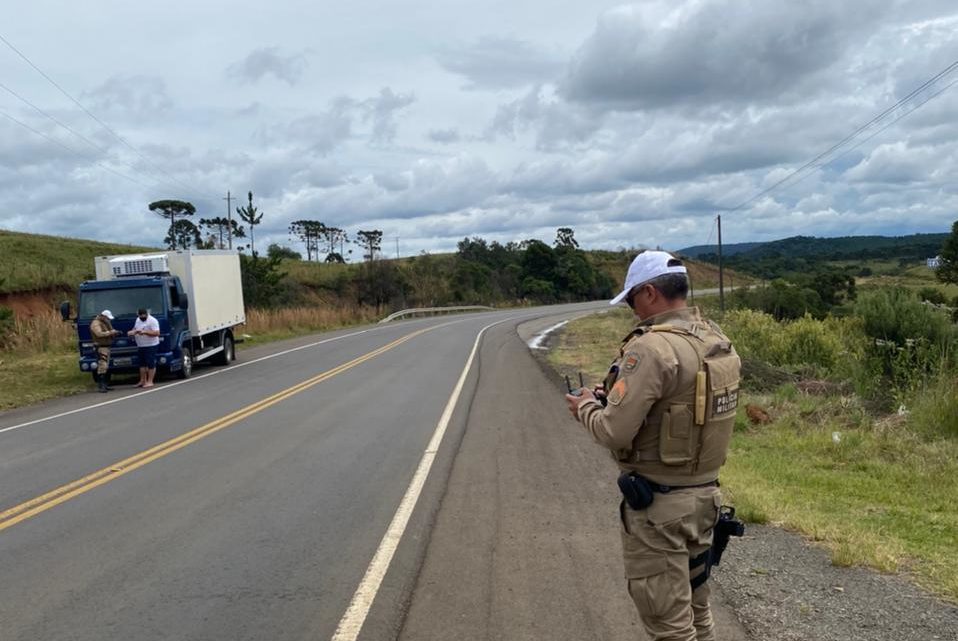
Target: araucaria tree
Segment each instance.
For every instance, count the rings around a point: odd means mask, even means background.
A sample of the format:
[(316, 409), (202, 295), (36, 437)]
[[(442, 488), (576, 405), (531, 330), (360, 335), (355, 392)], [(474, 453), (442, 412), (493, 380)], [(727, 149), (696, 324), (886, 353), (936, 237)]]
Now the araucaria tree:
[(289, 226), (289, 232), (303, 242), (307, 253), (307, 261), (312, 261), (315, 254), (318, 261), (319, 255), (319, 244), (321, 236), (325, 233), (326, 225), (319, 221), (303, 219), (291, 222)]
[(254, 235), (254, 230), (255, 226), (260, 224), (263, 214), (258, 212), (257, 208), (252, 203), (253, 196), (251, 190), (248, 193), (248, 205), (245, 207), (238, 207), (236, 211), (242, 220), (248, 224), (250, 231), (250, 245), (251, 255), (256, 258)]
[(364, 253), (363, 258), (367, 261), (371, 261), (375, 259), (376, 253), (380, 250), (383, 233), (381, 230), (361, 230), (357, 232), (356, 243), (363, 247)]
[[(234, 220), (229, 219), (225, 217), (201, 218), (199, 222), (201, 228), (207, 230), (219, 239), (216, 242), (216, 248), (221, 249), (227, 248), (224, 239), (224, 234), (236, 238), (245, 238), (245, 229)], [(232, 233), (227, 232), (231, 229)]]
[[(322, 233), (323, 239), (325, 243), (326, 256), (325, 261), (329, 263), (335, 262), (344, 263), (343, 248), (348, 239), (346, 233), (343, 229), (329, 226), (324, 226)], [(340, 251), (337, 252), (337, 245), (339, 245)]]
[(173, 223), (164, 241), (171, 249), (181, 248), (186, 249), (191, 247), (202, 248), (203, 246), (200, 229), (190, 221), (184, 218), (181, 218)]
[(177, 200), (168, 199), (153, 202), (148, 205), (149, 210), (170, 221), (170, 226), (166, 237), (170, 243), (169, 249), (176, 249), (176, 242), (177, 236), (175, 224), (178, 217), (192, 216), (195, 212), (195, 208), (190, 202)]

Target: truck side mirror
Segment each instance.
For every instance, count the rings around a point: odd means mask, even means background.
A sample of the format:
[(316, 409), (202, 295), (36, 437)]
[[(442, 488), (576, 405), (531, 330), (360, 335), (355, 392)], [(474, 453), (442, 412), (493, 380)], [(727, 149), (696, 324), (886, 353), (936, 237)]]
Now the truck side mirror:
[(63, 321), (69, 321), (71, 314), (71, 305), (69, 301), (65, 301), (60, 303), (59, 309), (61, 317)]
[(180, 293), (178, 302), (178, 306), (182, 309), (185, 310), (189, 308), (189, 301), (188, 296), (184, 293)]

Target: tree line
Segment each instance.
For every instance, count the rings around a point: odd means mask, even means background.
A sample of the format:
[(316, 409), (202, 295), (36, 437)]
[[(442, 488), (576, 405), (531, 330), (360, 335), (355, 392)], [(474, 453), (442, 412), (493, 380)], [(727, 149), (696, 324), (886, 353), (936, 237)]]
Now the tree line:
[[(380, 312), (405, 307), (482, 304), (489, 305), (566, 302), (610, 298), (616, 285), (615, 280), (593, 256), (579, 248), (572, 228), (560, 228), (552, 245), (537, 239), (502, 244), (477, 237), (466, 237), (459, 242), (455, 254), (423, 254), (400, 260), (385, 260), (377, 254), (357, 265), (344, 265), (341, 269), (313, 271), (308, 286), (301, 279), (305, 265), (284, 261), (275, 256), (257, 260), (243, 255), (245, 297), (249, 305), (272, 307), (301, 304), (311, 296), (340, 303), (374, 307)], [(624, 254), (613, 259), (616, 271), (622, 271), (631, 257)]]
[[(163, 244), (170, 249), (222, 249), (233, 245), (232, 239), (249, 239), (248, 243), (239, 242), (234, 247), (242, 252), (248, 250), (253, 257), (258, 256), (255, 246), (255, 228), (261, 224), (264, 214), (253, 203), (253, 193), (249, 191), (247, 205), (235, 208), (238, 219), (223, 217), (200, 218), (196, 224), (190, 218), (196, 214), (195, 206), (188, 201), (168, 199), (153, 202), (148, 205), (149, 210), (170, 222)], [(320, 260), (321, 255), (326, 263), (345, 263), (348, 255), (352, 254), (352, 249), (346, 249), (347, 244), (355, 244), (361, 248), (363, 260), (368, 261), (374, 260), (380, 252), (383, 232), (379, 230), (360, 230), (352, 237), (343, 229), (315, 220), (294, 220), (288, 227), (289, 234), (303, 243), (307, 254), (307, 261)], [(268, 257), (302, 259), (301, 253), (274, 243), (267, 248)]]

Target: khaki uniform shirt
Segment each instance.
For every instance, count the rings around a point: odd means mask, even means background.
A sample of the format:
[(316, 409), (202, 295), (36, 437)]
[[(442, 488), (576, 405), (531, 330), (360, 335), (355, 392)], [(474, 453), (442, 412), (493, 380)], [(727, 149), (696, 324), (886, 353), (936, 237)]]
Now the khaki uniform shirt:
[[(681, 382), (694, 387), (694, 377), (699, 367), (698, 357), (692, 348), (679, 354), (661, 334), (631, 335), (620, 349), (621, 355), (612, 365), (618, 368), (618, 377), (611, 390), (607, 390), (607, 404), (604, 408), (598, 400), (591, 400), (581, 403), (578, 411), (580, 420), (595, 441), (614, 451), (629, 450), (653, 404), (660, 399), (675, 395)], [(673, 319), (703, 322), (697, 308), (693, 307), (666, 312), (639, 322), (637, 327), (666, 324)], [(688, 376), (679, 376), (680, 371)]]
[(109, 319), (99, 314), (91, 323), (90, 328), (91, 336), (95, 345), (99, 347), (111, 347), (113, 340), (113, 329)]
[[(694, 463), (684, 467), (665, 467), (659, 459), (660, 427), (665, 406), (687, 399), (694, 402), (697, 377), (701, 363), (699, 354), (689, 341), (668, 332), (651, 331), (643, 334), (631, 334), (620, 349), (620, 355), (611, 368), (618, 371), (613, 385), (607, 391), (607, 404), (604, 408), (598, 400), (586, 400), (578, 408), (579, 420), (595, 441), (611, 450), (621, 470), (638, 472), (657, 482), (679, 484), (683, 481), (691, 484), (716, 480), (719, 466), (724, 459), (727, 442), (710, 443), (704, 454), (711, 453), (701, 468)], [(706, 345), (727, 340), (716, 327), (703, 320), (697, 308), (690, 307), (669, 311), (644, 320), (636, 328), (675, 323), (694, 324), (699, 327)]]

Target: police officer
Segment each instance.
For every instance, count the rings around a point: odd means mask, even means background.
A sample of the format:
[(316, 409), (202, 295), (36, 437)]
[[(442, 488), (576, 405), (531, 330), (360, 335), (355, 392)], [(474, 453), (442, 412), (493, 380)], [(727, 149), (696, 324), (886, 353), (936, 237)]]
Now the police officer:
[(649, 637), (655, 641), (711, 641), (715, 639), (709, 604), (708, 570), (713, 529), (718, 521), (721, 499), (717, 476), (726, 456), (738, 400), (740, 360), (720, 328), (685, 303), (690, 284), (685, 266), (665, 251), (645, 251), (631, 263), (622, 292), (610, 304), (628, 303), (639, 323), (625, 339), (605, 381), (594, 393), (586, 388), (566, 396), (571, 412), (598, 443), (611, 451), (622, 473), (618, 481), (625, 500), (620, 504), (621, 534), (628, 589)]
[(91, 335), (97, 351), (97, 368), (94, 374), (94, 378), (97, 384), (99, 392), (104, 393), (110, 389), (108, 372), (111, 348), (114, 337), (120, 335), (119, 331), (113, 329), (111, 322), (114, 318), (110, 310), (104, 310), (91, 321), (90, 329)]

